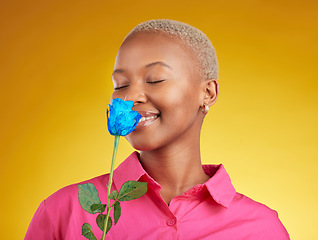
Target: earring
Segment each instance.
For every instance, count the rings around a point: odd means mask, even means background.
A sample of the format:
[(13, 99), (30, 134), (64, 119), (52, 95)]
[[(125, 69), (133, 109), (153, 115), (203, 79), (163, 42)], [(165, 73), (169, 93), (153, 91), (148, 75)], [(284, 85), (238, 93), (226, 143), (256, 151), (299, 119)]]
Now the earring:
[(204, 106), (204, 110), (201, 111), (205, 114), (207, 114), (209, 110), (209, 106), (205, 104), (202, 106)]

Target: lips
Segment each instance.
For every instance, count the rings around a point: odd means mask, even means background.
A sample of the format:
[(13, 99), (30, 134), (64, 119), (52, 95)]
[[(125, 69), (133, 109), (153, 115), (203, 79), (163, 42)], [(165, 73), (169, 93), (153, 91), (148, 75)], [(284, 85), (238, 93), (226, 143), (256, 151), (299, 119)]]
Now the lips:
[(149, 111), (140, 111), (136, 110), (142, 115), (142, 117), (139, 122), (135, 129), (135, 131), (139, 130), (146, 127), (150, 125), (157, 120), (160, 115), (160, 113), (153, 112)]

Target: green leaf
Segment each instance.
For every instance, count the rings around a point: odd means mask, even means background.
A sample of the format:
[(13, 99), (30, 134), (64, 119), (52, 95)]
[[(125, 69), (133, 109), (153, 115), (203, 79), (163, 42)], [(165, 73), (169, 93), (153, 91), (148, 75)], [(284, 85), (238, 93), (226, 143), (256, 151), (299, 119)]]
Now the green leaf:
[[(99, 214), (96, 219), (96, 222), (99, 228), (103, 231), (104, 229), (104, 227), (106, 216), (105, 214)], [(107, 229), (106, 234), (109, 231), (112, 226), (112, 220), (109, 216), (108, 219)]]
[(93, 213), (99, 212), (100, 213), (104, 212), (106, 207), (106, 204), (92, 204), (90, 208)]
[(144, 195), (147, 191), (147, 182), (132, 181), (128, 181), (124, 183), (121, 188), (118, 195), (118, 201), (128, 201), (136, 199)]
[(115, 225), (118, 221), (121, 215), (121, 209), (120, 202), (116, 201), (114, 205), (114, 223)]
[(93, 233), (92, 231), (92, 227), (89, 225), (91, 224), (85, 223), (82, 226), (82, 235), (88, 239), (91, 240), (97, 240), (97, 239)]
[(78, 184), (78, 196), (79, 202), (82, 208), (86, 211), (92, 214), (93, 214), (99, 211), (95, 211), (95, 212), (91, 210), (91, 206), (94, 204), (101, 204), (101, 202), (99, 198), (97, 189), (95, 187), (92, 183), (88, 183), (84, 184)]
[(109, 196), (110, 199), (116, 200), (118, 196), (118, 191), (117, 190), (113, 190)]

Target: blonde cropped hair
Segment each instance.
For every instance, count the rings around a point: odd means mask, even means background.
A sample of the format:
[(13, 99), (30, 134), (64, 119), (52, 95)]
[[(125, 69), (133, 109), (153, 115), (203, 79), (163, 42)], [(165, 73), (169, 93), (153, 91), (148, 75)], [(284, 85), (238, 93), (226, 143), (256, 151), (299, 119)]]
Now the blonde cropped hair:
[(175, 37), (181, 41), (194, 55), (197, 59), (200, 71), (201, 77), (204, 79), (218, 79), (218, 65), (215, 50), (211, 42), (208, 38), (203, 32), (196, 28), (192, 26), (185, 23), (173, 20), (160, 19), (158, 20), (152, 20), (144, 22), (139, 24), (126, 36), (125, 40), (134, 34), (141, 32), (156, 32), (169, 35), (168, 36)]

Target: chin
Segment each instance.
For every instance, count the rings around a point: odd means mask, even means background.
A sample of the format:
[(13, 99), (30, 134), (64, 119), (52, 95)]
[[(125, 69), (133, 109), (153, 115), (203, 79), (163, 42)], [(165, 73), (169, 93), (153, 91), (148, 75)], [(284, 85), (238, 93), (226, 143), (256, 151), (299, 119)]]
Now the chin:
[[(154, 141), (144, 139), (140, 141), (139, 141), (136, 139), (130, 137), (126, 137), (127, 140), (133, 148), (139, 151), (148, 151), (156, 149), (158, 147), (157, 144), (154, 143)], [(154, 140), (153, 138), (152, 140)]]
[(135, 149), (139, 151), (149, 151), (155, 149), (155, 147), (149, 144), (143, 144), (131, 143), (130, 141), (131, 146)]

